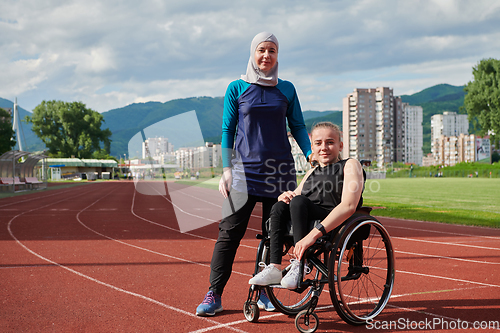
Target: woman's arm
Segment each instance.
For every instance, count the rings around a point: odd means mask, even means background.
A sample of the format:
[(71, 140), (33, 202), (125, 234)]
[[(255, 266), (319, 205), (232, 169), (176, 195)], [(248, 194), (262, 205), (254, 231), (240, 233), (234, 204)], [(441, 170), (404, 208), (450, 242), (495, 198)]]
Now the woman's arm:
[[(331, 231), (344, 222), (348, 218), (356, 212), (356, 209), (362, 194), (364, 182), (363, 171), (360, 163), (354, 159), (349, 159), (344, 166), (344, 179), (341, 203), (335, 207), (321, 223), (327, 232)], [(301, 240), (295, 245), (294, 253), (299, 261), (307, 248), (314, 244), (316, 240), (322, 236), (321, 230), (314, 228)]]
[(222, 133), (221, 148), (223, 168), (223, 174), (219, 183), (219, 191), (226, 199), (232, 183), (231, 161), (234, 143), (234, 139), (236, 131), (238, 119), (238, 97), (251, 85), (241, 80), (237, 80), (230, 83), (226, 91), (224, 98), (224, 102), (222, 126)]
[(286, 115), (288, 121), (288, 125), (292, 134), (302, 151), (308, 162), (311, 154), (312, 153), (310, 140), (304, 120), (299, 100), (294, 86), (291, 82), (284, 80), (279, 80), (277, 87), (286, 97), (288, 101), (288, 107)]

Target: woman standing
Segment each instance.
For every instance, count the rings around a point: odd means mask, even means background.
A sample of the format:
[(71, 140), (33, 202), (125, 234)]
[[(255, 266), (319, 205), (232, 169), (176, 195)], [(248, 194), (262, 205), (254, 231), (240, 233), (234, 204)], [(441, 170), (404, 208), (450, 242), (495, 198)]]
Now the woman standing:
[[(255, 36), (251, 44), (250, 56), (246, 74), (239, 79), (230, 83), (225, 94), (222, 130), (222, 139), (223, 175), (219, 184), (219, 190), (226, 200), (223, 205), (223, 217), (219, 225), (219, 236), (214, 248), (211, 264), (210, 288), (203, 301), (196, 310), (196, 314), (202, 316), (214, 315), (222, 310), (221, 296), (231, 273), (236, 251), (246, 231), (249, 219), (256, 203), (262, 201), (262, 225), (268, 219), (271, 208), (281, 193), (296, 188), (294, 163), (287, 134), (287, 121), (291, 132), (306, 157), (311, 154), (309, 137), (305, 126), (299, 101), (293, 84), (278, 78), (278, 56), (279, 44), (277, 39), (272, 33), (262, 32)], [(261, 306), (269, 310), (273, 309), (264, 294)]]

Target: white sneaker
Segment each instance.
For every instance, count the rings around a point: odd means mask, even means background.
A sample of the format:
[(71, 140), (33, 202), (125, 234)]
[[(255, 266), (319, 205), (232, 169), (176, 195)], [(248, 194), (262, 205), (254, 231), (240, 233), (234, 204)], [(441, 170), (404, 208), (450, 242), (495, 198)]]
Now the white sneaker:
[[(281, 280), (281, 284), (284, 288), (291, 289), (296, 289), (299, 285), (299, 277), (300, 261), (299, 261), (295, 259), (290, 260), (291, 264), (288, 273)], [(311, 270), (306, 264), (304, 267), (304, 272), (303, 277), (311, 271)]]
[(259, 264), (260, 267), (264, 267), (264, 269), (248, 281), (250, 285), (257, 285), (264, 286), (276, 284), (280, 284), (282, 277), (282, 271), (277, 268), (273, 265), (267, 265), (261, 261)]

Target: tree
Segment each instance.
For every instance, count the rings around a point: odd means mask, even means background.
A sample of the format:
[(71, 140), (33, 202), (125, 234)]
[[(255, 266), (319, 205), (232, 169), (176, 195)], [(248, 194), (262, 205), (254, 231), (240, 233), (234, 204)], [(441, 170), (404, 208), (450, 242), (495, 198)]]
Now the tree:
[(475, 130), (479, 124), (479, 135), (487, 135), (489, 130), (493, 132), (491, 141), (498, 146), (500, 131), (500, 60), (491, 58), (481, 60), (477, 66), (473, 67), (473, 72), (474, 80), (469, 82), (464, 89), (467, 94), (464, 96), (464, 104), (468, 114), (469, 120), (473, 122)]
[(102, 131), (101, 126), (104, 120), (103, 116), (97, 112), (87, 108), (82, 102), (74, 102), (70, 103), (61, 101), (44, 101), (33, 110), (33, 115), (25, 117), (25, 121), (33, 123), (32, 129), (35, 134), (44, 142), (49, 151), (50, 156), (59, 157), (69, 157), (74, 156), (78, 158), (91, 158), (93, 153), (101, 150), (101, 142), (103, 143), (105, 152), (109, 154), (111, 131), (107, 128)]
[(16, 144), (14, 137), (15, 132), (12, 128), (11, 114), (7, 111), (0, 107), (0, 155), (6, 152), (11, 150)]

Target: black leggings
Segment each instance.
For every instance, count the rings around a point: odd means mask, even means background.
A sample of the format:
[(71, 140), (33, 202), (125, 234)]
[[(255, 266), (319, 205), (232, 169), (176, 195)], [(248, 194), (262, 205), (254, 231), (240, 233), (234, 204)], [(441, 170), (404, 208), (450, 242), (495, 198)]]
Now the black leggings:
[(270, 263), (281, 264), (282, 258), (283, 239), (287, 231), (287, 225), (288, 221), (292, 220), (294, 245), (308, 234), (313, 227), (312, 221), (317, 220), (323, 220), (331, 211), (319, 206), (310, 201), (310, 199), (302, 195), (298, 195), (293, 198), (288, 205), (282, 201), (278, 202), (272, 207), (270, 217), (270, 230), (269, 234), (270, 238)]
[(263, 209), (262, 216), (262, 229), (265, 237), (265, 222), (269, 217), (271, 209), (278, 199), (274, 198), (264, 197), (250, 195), (232, 190), (223, 205), (223, 218), (219, 224), (219, 233), (217, 241), (214, 247), (211, 263), (210, 284), (212, 285), (208, 289), (221, 296), (225, 286), (230, 277), (235, 256), (241, 240), (245, 234), (251, 214), (257, 202), (262, 202)]

